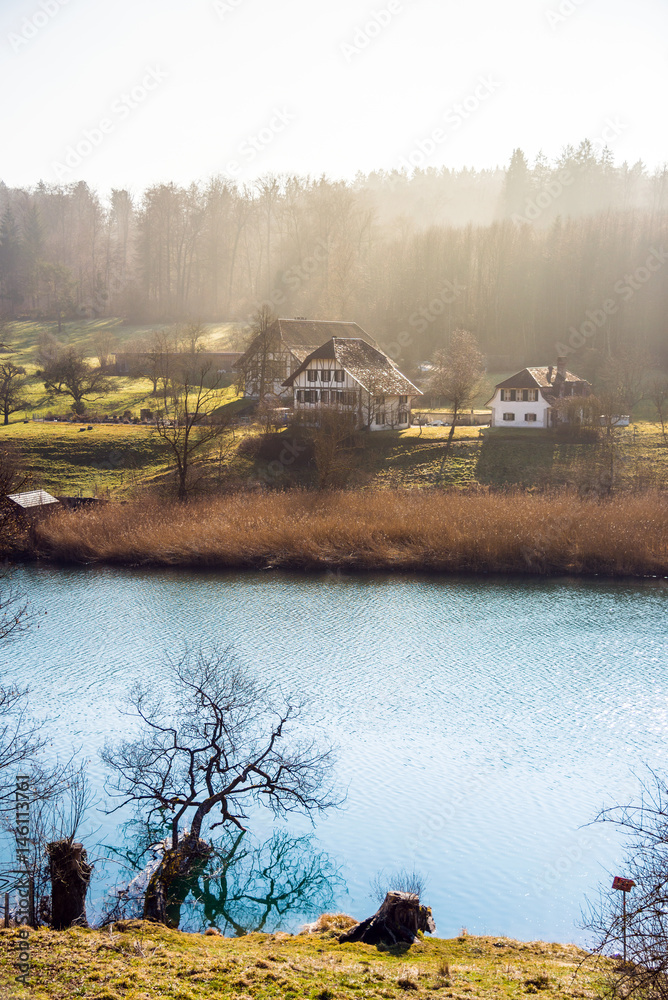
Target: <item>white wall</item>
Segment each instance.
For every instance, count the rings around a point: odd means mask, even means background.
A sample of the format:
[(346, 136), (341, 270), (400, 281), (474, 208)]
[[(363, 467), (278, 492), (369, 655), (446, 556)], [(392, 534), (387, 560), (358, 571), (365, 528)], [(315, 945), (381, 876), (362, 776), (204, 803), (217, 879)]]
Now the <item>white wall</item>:
[[(539, 390), (539, 400), (534, 402), (516, 401), (501, 401), (501, 390), (496, 390), (494, 397), (489, 405), (492, 410), (492, 417), (491, 426), (495, 427), (518, 428), (544, 428), (550, 426), (548, 415), (550, 407), (541, 395)], [(505, 421), (502, 416), (507, 411), (515, 414), (515, 421)], [(535, 413), (537, 418), (535, 422), (526, 421), (524, 415), (528, 413)]]

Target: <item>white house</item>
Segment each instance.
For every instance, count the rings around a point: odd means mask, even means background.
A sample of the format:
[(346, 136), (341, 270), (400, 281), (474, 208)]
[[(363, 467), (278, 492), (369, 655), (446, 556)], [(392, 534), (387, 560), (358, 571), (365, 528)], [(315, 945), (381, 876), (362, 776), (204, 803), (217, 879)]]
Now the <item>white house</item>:
[(407, 428), (410, 424), (412, 398), (423, 394), (400, 371), (388, 356), (362, 339), (334, 337), (311, 353), (283, 384), (293, 390), (295, 411), (317, 414), (318, 410), (336, 408), (355, 414), (357, 426), (375, 430)]
[(377, 348), (376, 341), (354, 322), (325, 321), (298, 318), (294, 319), (277, 319), (264, 334), (257, 334), (245, 353), (237, 360), (234, 366), (243, 383), (245, 396), (256, 398), (274, 395), (280, 397), (286, 395), (284, 380), (294, 372), (311, 353), (327, 340), (334, 337), (359, 338)]
[(591, 384), (566, 370), (564, 357), (559, 357), (556, 366), (527, 367), (496, 386), (494, 394), (487, 404), (492, 410), (491, 426), (545, 428), (554, 426), (561, 420), (566, 401), (576, 397), (585, 398), (592, 394)]

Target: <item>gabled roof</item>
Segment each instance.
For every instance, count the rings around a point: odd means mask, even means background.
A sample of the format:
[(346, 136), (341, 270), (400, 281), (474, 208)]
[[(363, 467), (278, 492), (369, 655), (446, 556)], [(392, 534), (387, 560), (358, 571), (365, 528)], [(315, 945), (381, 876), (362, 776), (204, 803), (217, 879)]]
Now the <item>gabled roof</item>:
[[(359, 338), (376, 347), (378, 346), (375, 340), (362, 329), (357, 323), (351, 322), (296, 319), (278, 319), (269, 329), (268, 333), (289, 350), (301, 362), (315, 349), (329, 339), (336, 337), (345, 338)], [(262, 335), (257, 335), (234, 367), (241, 367), (255, 353), (262, 341)]]
[(283, 386), (292, 386), (296, 377), (307, 368), (310, 362), (318, 360), (329, 361), (336, 367), (344, 370), (367, 391), (376, 395), (384, 394), (417, 396), (423, 393), (403, 375), (391, 359), (381, 351), (360, 338), (340, 338), (336, 337), (311, 352), (297, 370), (283, 382)]
[(541, 388), (546, 389), (553, 388), (560, 381), (567, 383), (590, 384), (567, 370), (562, 380), (558, 374), (557, 365), (551, 366), (528, 367), (495, 386), (496, 389), (509, 388), (519, 389), (530, 388)]
[(47, 506), (59, 503), (58, 499), (43, 490), (37, 490), (19, 494), (9, 495), (7, 498), (23, 509), (27, 509)]

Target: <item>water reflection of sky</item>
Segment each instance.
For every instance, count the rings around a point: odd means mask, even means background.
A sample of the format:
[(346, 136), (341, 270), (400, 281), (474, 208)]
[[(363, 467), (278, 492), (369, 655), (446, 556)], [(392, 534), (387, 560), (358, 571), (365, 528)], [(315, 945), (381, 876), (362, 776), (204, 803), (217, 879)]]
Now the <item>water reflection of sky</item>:
[[(638, 787), (632, 771), (664, 764), (668, 701), (666, 585), (523, 580), (198, 574), (103, 570), (52, 570), (29, 567), (19, 572), (35, 608), (47, 611), (29, 635), (9, 649), (10, 673), (32, 685), (36, 707), (58, 718), (60, 750), (82, 744), (99, 783), (102, 771), (94, 755), (106, 737), (120, 731), (116, 707), (133, 678), (152, 676), (160, 683), (163, 649), (177, 652), (183, 639), (230, 645), (242, 661), (289, 690), (304, 689), (340, 747), (340, 774), (349, 791), (346, 809), (317, 822), (320, 845), (343, 863), (349, 894), (338, 899), (340, 907), (360, 917), (370, 913), (369, 881), (379, 868), (418, 867), (429, 876), (428, 901), (433, 907), (439, 935), (449, 936), (465, 925), (470, 932), (506, 933), (517, 937), (583, 940), (577, 926), (584, 897), (616, 862), (619, 846), (609, 828), (583, 828), (602, 805), (628, 799)], [(272, 823), (258, 817), (258, 834), (269, 835)], [(291, 823), (299, 833), (309, 824)]]

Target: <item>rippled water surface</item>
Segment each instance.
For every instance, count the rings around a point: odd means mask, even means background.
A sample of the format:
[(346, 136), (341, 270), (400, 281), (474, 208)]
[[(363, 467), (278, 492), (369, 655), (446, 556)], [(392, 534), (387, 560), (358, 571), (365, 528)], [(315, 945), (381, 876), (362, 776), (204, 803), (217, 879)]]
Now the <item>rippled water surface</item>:
[[(123, 725), (116, 710), (131, 682), (138, 677), (161, 679), (164, 651), (178, 652), (184, 638), (231, 646), (241, 660), (288, 690), (307, 689), (340, 747), (339, 776), (349, 790), (345, 808), (317, 821), (317, 839), (342, 865), (349, 893), (339, 892), (338, 906), (360, 918), (375, 910), (368, 883), (380, 868), (415, 867), (428, 876), (427, 902), (432, 905), (439, 935), (449, 937), (465, 925), (471, 933), (507, 934), (524, 939), (584, 940), (578, 925), (583, 900), (619, 863), (620, 844), (609, 827), (586, 827), (601, 806), (632, 797), (644, 765), (665, 769), (668, 697), (667, 587), (662, 583), (634, 584), (523, 580), (199, 574), (109, 570), (53, 570), (22, 568), (19, 578), (35, 609), (46, 612), (29, 634), (4, 652), (14, 678), (31, 683), (36, 708), (58, 717), (59, 750), (83, 745), (99, 787), (102, 773), (95, 751)], [(110, 821), (103, 816), (95, 821), (104, 834)]]

